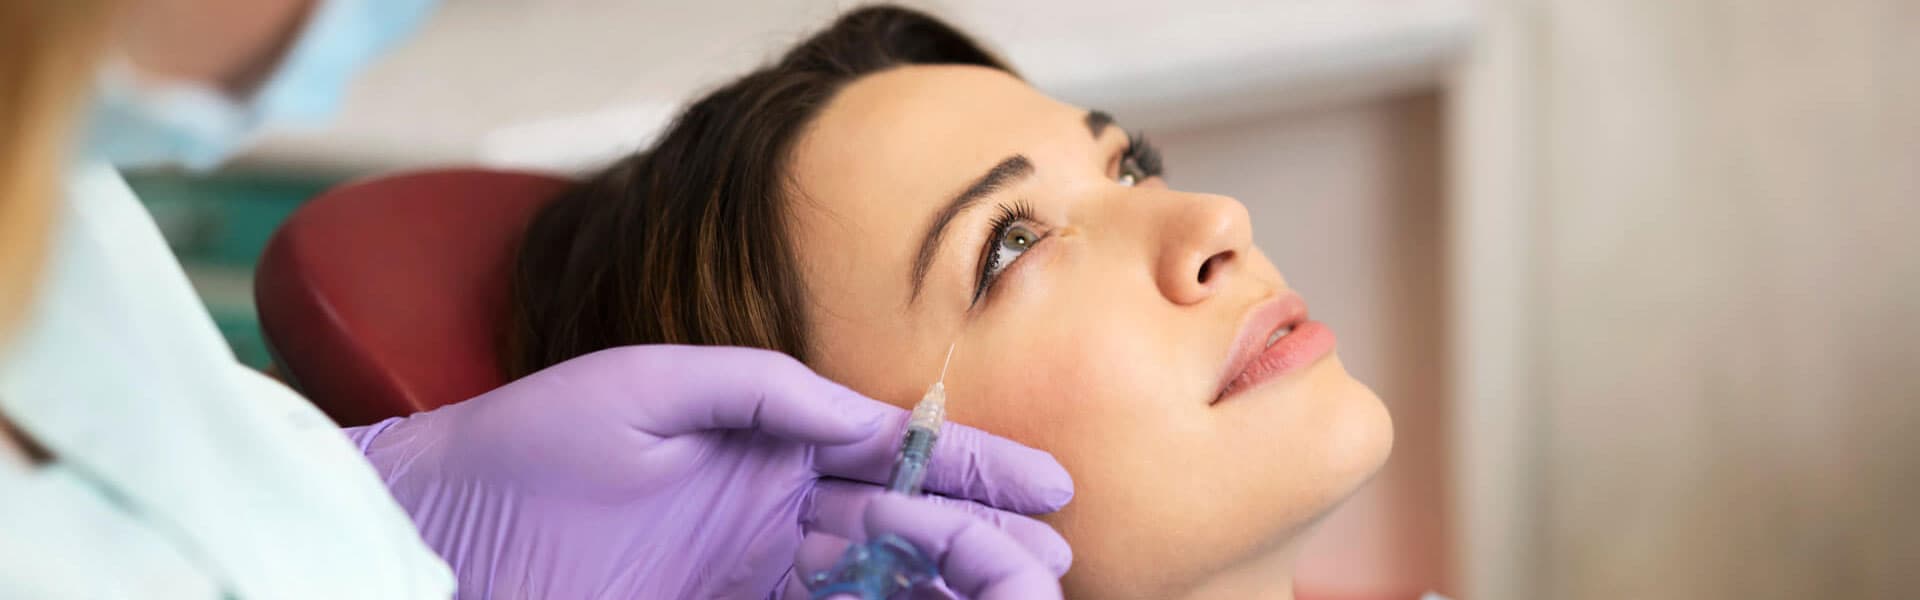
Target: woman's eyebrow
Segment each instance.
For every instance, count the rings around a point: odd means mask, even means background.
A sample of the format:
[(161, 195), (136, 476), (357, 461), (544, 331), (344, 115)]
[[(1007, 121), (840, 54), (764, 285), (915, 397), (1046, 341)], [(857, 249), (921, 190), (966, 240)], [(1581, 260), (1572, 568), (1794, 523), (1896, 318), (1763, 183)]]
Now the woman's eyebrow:
[(1016, 181), (1030, 176), (1035, 169), (1032, 163), (1025, 155), (1015, 154), (1000, 161), (944, 205), (934, 216), (920, 243), (911, 274), (911, 287), (910, 304), (918, 299), (935, 253), (944, 237), (949, 225), (958, 214), (991, 194)]
[(1115, 121), (1113, 117), (1109, 113), (1096, 109), (1088, 112), (1085, 116), (1085, 123), (1091, 134), (1094, 139), (1098, 140), (1102, 135), (1106, 129), (1113, 125)]

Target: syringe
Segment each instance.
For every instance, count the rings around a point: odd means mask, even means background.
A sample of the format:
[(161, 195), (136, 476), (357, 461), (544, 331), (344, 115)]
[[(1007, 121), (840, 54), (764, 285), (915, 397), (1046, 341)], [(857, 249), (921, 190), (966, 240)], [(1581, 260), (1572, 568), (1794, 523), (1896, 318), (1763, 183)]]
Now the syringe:
[(914, 497), (920, 494), (933, 447), (945, 420), (946, 393), (944, 386), (944, 378), (956, 344), (950, 346), (938, 380), (932, 384), (911, 412), (901, 450), (894, 463), (888, 484), (888, 491)]
[[(811, 599), (820, 600), (842, 595), (850, 595), (865, 600), (883, 600), (932, 580), (938, 576), (937, 566), (910, 543), (896, 535), (888, 533), (877, 536), (865, 543), (852, 545), (831, 569), (810, 575), (806, 582), (812, 591)], [(901, 449), (894, 462), (887, 486), (889, 492), (912, 496), (920, 495), (933, 449), (945, 420), (946, 397), (944, 379), (955, 346), (951, 345), (940, 375), (914, 407), (908, 420)]]

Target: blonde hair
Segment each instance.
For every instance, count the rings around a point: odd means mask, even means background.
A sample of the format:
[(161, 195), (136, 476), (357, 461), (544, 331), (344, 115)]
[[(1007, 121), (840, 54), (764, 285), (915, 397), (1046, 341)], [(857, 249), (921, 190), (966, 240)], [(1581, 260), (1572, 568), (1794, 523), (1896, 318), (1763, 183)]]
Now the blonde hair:
[(78, 136), (74, 129), (79, 108), (86, 102), (98, 59), (107, 39), (117, 0), (0, 0), (0, 349), (4, 346), (26, 305), (31, 301), (49, 242), (49, 227), (64, 171), (69, 141)]

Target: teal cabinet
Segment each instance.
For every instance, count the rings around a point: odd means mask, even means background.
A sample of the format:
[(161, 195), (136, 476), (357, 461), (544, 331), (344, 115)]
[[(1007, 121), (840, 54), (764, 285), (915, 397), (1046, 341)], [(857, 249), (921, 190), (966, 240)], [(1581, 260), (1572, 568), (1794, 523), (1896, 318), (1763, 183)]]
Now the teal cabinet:
[(336, 183), (337, 179), (253, 173), (222, 173), (200, 176), (171, 173), (133, 173), (126, 178), (148, 208), (239, 359), (256, 368), (265, 368), (270, 361), (260, 329), (252, 294), (252, 274), (265, 245), (279, 225), (302, 204)]

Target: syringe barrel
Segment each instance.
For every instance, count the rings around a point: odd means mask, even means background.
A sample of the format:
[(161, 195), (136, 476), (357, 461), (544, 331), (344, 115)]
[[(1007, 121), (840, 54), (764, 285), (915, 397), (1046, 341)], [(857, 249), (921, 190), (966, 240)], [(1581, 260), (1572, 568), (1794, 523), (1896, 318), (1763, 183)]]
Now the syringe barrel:
[(933, 449), (945, 420), (946, 395), (943, 383), (937, 381), (929, 389), (920, 402), (915, 405), (908, 420), (901, 450), (896, 458), (888, 485), (888, 491), (908, 495), (919, 495)]
[(896, 458), (888, 484), (888, 491), (910, 496), (919, 496), (931, 456), (931, 452), (938, 435), (938, 431), (919, 427), (909, 427), (903, 441), (902, 450)]

